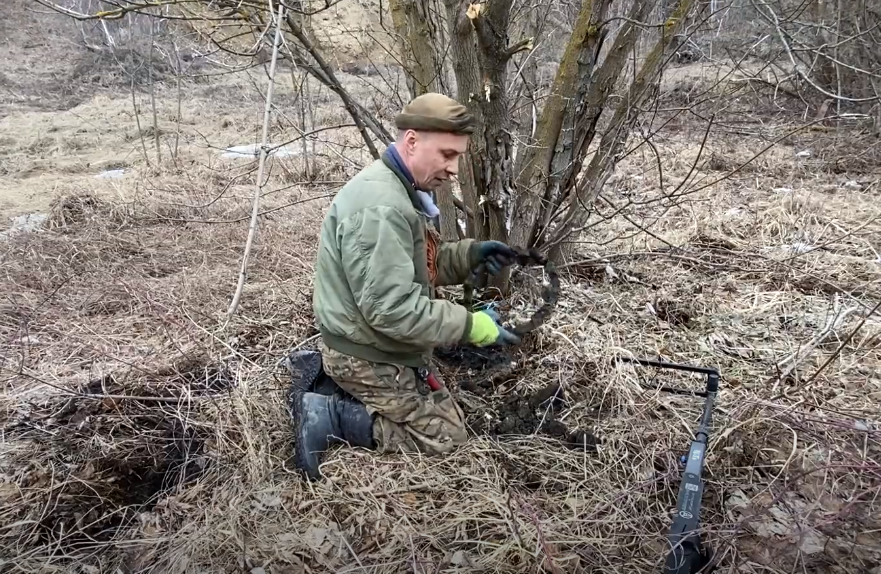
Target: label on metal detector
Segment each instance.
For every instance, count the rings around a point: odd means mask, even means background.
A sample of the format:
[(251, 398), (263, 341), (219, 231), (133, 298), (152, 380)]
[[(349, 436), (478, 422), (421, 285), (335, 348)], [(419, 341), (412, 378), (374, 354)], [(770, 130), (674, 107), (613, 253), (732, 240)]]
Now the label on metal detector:
[(689, 459), (684, 473), (700, 476), (703, 464), (704, 446), (702, 443), (693, 443), (690, 452)]

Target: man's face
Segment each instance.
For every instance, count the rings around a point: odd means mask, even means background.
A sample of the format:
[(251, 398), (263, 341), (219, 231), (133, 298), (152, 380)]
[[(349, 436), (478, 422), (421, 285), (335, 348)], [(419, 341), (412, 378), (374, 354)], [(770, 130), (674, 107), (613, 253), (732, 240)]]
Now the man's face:
[(409, 161), (409, 167), (418, 187), (425, 190), (437, 190), (443, 182), (458, 174), (458, 160), (466, 152), (469, 136), (443, 132), (417, 132), (409, 129), (404, 136), (404, 143)]

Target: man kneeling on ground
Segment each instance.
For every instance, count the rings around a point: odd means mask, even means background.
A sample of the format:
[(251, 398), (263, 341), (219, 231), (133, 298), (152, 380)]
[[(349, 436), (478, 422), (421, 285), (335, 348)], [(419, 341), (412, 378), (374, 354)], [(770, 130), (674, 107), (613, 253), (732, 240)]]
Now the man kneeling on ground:
[(354, 177), (336, 195), (321, 227), (314, 281), (313, 307), (319, 326), (324, 370), (344, 392), (330, 396), (306, 391), (295, 397), (295, 463), (312, 480), (319, 478), (319, 455), (337, 441), (385, 452), (402, 451), (447, 454), (467, 440), (463, 413), (438, 377), (428, 364), (435, 347), (467, 343), (479, 346), (520, 343), (517, 337), (500, 326), (496, 315), (488, 311), (471, 312), (460, 304), (433, 297), (436, 286), (463, 284), (471, 269), (483, 263), (493, 275), (514, 262), (515, 252), (502, 242), (465, 240), (443, 244), (428, 221), (439, 213), (429, 194), (457, 174), (459, 159), (465, 153), (474, 121), (464, 106), (441, 94), (426, 94), (411, 101), (396, 118), (398, 138), (381, 157)]

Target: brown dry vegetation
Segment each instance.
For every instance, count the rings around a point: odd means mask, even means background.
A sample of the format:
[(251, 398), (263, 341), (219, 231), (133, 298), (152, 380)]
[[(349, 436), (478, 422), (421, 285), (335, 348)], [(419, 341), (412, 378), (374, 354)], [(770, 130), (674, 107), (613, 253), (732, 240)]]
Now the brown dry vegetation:
[[(869, 313), (881, 298), (881, 231), (877, 139), (862, 133), (809, 129), (784, 138), (795, 126), (784, 114), (772, 116), (758, 97), (741, 102), (758, 117), (729, 114), (700, 153), (703, 123), (681, 118), (654, 139), (659, 158), (646, 145), (628, 157), (603, 193), (615, 206), (600, 202), (577, 250), (583, 260), (564, 267), (562, 298), (552, 319), (510, 356), (441, 366), (469, 417), (472, 440), (450, 457), (393, 456), (340, 448), (326, 456), (325, 481), (307, 485), (288, 467), (292, 438), (285, 402), (288, 377), (276, 364), (292, 347), (315, 345), (310, 303), (316, 231), (333, 190), (367, 160), (351, 127), (324, 134), (310, 184), (298, 159), (274, 160), (247, 287), (236, 317), (224, 325), (240, 262), (255, 175), (253, 162), (217, 160), (218, 147), (256, 142), (261, 105), (252, 75), (186, 85), (181, 157), (152, 169), (143, 161), (128, 92), (110, 86), (67, 110), (41, 109), (6, 98), (0, 123), (1, 208), (6, 216), (47, 208), (49, 218), (41, 231), (11, 234), (0, 246), (0, 571), (20, 572), (644, 572), (659, 571), (683, 455), (701, 410), (697, 400), (657, 393), (658, 384), (688, 384), (664, 374), (618, 366), (610, 358), (630, 354), (719, 367), (724, 377), (711, 437), (703, 520), (724, 572), (879, 572), (881, 568), (881, 424), (881, 318)], [(170, 133), (176, 129), (174, 89), (160, 92), (160, 125)], [(316, 102), (319, 126), (347, 123), (333, 99)], [(658, 159), (668, 193), (690, 175), (687, 195), (659, 202)], [(532, 302), (526, 281), (511, 302), (515, 308)], [(125, 166), (122, 179), (94, 179), (96, 172)], [(753, 155), (779, 137), (776, 147), (747, 164)], [(283, 119), (274, 129), (290, 134)]]

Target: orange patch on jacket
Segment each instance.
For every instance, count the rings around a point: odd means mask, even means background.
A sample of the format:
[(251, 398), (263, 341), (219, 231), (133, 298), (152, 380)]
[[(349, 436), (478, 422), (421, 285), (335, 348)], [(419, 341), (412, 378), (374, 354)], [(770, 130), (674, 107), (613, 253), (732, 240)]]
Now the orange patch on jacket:
[(432, 285), (434, 284), (437, 276), (437, 257), (439, 241), (439, 236), (430, 225), (426, 225), (426, 251), (429, 279)]

